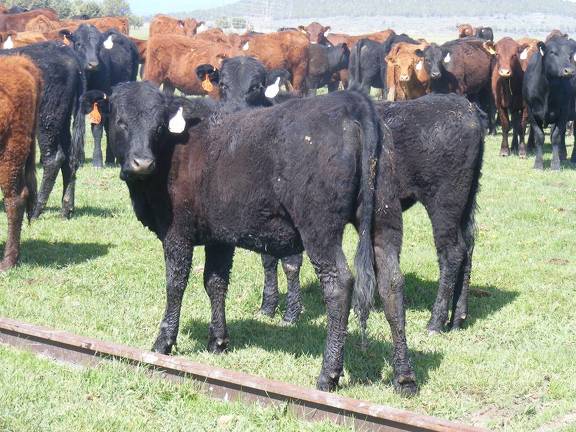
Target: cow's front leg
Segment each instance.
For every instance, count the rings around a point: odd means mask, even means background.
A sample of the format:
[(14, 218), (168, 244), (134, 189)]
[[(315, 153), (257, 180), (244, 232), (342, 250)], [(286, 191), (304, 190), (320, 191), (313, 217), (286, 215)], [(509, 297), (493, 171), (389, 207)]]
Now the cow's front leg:
[(228, 334), (226, 325), (225, 310), (225, 301), (229, 280), (229, 276), (233, 261), (234, 247), (226, 245), (212, 245), (205, 248), (206, 259), (204, 273), (204, 285), (207, 293), (210, 299), (212, 316), (209, 331), (208, 350), (213, 353), (220, 353), (224, 352), (228, 344)]
[(192, 260), (193, 250), (192, 244), (187, 240), (178, 235), (168, 234), (163, 242), (166, 271), (166, 296), (167, 294), (165, 313), (160, 325), (159, 333), (153, 347), (153, 351), (165, 354), (169, 354), (176, 343), (179, 327), (180, 314), (183, 294), (187, 285)]

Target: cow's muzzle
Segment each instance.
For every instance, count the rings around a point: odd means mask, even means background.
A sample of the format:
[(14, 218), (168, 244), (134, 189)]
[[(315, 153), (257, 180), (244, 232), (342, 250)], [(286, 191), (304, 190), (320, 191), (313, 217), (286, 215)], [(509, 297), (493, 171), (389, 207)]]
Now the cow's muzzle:
[(508, 78), (511, 76), (511, 72), (510, 69), (504, 68), (500, 68), (499, 70), (499, 74), (501, 77)]
[(155, 167), (155, 163), (154, 159), (144, 158), (133, 158), (124, 168), (124, 174), (128, 176), (137, 177), (141, 177), (149, 175), (154, 171)]

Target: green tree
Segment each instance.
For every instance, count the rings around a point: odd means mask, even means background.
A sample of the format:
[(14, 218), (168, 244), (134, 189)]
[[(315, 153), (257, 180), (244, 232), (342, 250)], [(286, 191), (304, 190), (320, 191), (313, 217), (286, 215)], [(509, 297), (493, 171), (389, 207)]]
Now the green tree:
[(127, 16), (131, 15), (130, 7), (127, 0), (102, 0), (102, 14), (105, 16)]

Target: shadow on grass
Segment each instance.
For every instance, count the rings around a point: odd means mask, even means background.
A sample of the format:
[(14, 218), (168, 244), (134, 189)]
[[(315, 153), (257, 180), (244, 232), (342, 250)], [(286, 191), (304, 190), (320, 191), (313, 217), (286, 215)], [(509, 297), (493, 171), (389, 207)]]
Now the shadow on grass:
[[(468, 313), (468, 317), (465, 322), (464, 328), (472, 326), (477, 320), (481, 320), (495, 313), (502, 308), (516, 299), (519, 293), (510, 291), (504, 291), (492, 286), (482, 286), (472, 285), (470, 288)], [(427, 310), (431, 312), (433, 304), (435, 300), (438, 288), (438, 281), (423, 280), (413, 273), (404, 274), (405, 278), (405, 301), (407, 309), (420, 310)]]
[[(43, 240), (28, 240), (22, 242), (20, 263), (24, 264), (28, 264), (41, 266), (62, 268), (72, 264), (77, 264), (106, 255), (113, 244), (91, 243), (48, 242)], [(1, 245), (0, 249), (3, 250), (4, 244)]]
[[(110, 218), (114, 217), (113, 211), (109, 209), (89, 206), (80, 206), (75, 208), (73, 214), (72, 218), (85, 216), (92, 217)], [(49, 212), (60, 213), (61, 208), (51, 206), (47, 207), (44, 213)]]
[[(305, 308), (299, 321), (294, 325), (286, 327), (254, 318), (227, 320), (230, 339), (230, 349), (240, 349), (257, 346), (272, 352), (279, 351), (292, 354), (297, 358), (303, 355), (321, 357), (324, 351), (326, 335), (326, 325), (313, 323), (314, 319), (326, 312), (317, 282), (312, 283), (303, 290), (302, 300)], [(391, 342), (379, 340), (371, 336), (367, 351), (361, 350), (361, 337), (357, 331), (352, 331), (347, 338), (345, 348), (345, 368), (350, 374), (350, 383), (355, 384), (370, 384), (383, 381), (387, 383), (392, 381), (392, 371), (388, 376), (382, 377), (382, 370), (389, 365), (392, 359), (393, 349)], [(428, 380), (430, 371), (438, 369), (444, 354), (410, 350), (419, 385), (425, 384)], [(202, 351), (206, 347), (209, 322), (201, 320), (193, 319), (188, 321), (182, 326), (181, 337), (188, 337), (197, 341), (191, 351)], [(181, 356), (187, 352), (179, 352)], [(351, 314), (350, 319), (355, 319)]]

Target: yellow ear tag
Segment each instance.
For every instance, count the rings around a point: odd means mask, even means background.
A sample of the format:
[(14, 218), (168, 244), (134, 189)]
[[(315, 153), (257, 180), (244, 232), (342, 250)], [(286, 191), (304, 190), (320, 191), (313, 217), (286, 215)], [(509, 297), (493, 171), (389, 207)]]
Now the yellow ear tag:
[(89, 113), (89, 119), (91, 124), (100, 124), (102, 119), (101, 115), (98, 108), (98, 104), (94, 102), (93, 106), (93, 110)]
[(202, 87), (205, 91), (210, 93), (211, 92), (213, 91), (213, 85), (210, 80), (208, 73), (205, 78), (202, 82)]

